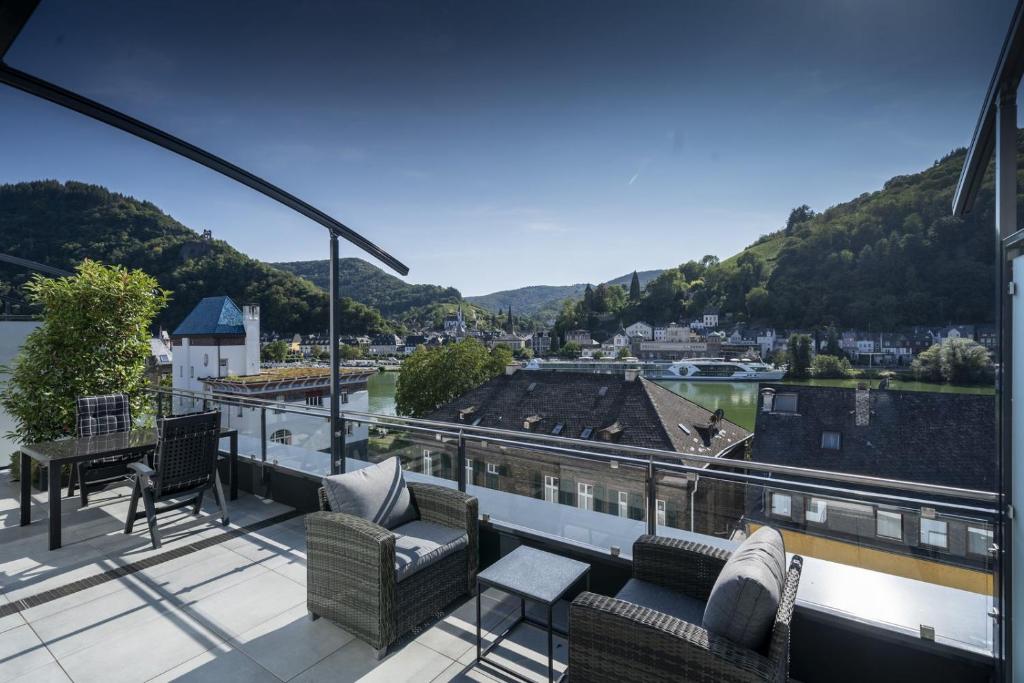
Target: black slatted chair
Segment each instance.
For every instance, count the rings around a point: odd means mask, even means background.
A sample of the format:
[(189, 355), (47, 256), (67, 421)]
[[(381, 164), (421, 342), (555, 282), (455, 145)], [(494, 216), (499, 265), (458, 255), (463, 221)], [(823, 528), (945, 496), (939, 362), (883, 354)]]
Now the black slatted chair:
[[(77, 398), (76, 403), (76, 437), (98, 436), (111, 433), (129, 431), (132, 426), (131, 412), (128, 396), (124, 394), (112, 394)], [(80, 493), (80, 502), (83, 507), (88, 505), (88, 495), (90, 490), (99, 490), (110, 484), (123, 482), (129, 475), (128, 465), (143, 458), (144, 454), (134, 454), (108, 457), (80, 463), (71, 467), (67, 496), (73, 496), (77, 485)]]
[[(131, 534), (135, 520), (143, 517), (147, 519), (153, 547), (157, 549), (161, 546), (156, 515), (191, 505), (193, 514), (199, 514), (204, 494), (211, 489), (221, 510), (221, 521), (226, 526), (229, 521), (226, 504), (217, 469), (218, 447), (220, 432), (220, 414), (218, 410), (161, 419), (159, 423), (157, 443), (152, 467), (142, 462), (131, 463), (128, 468), (136, 474), (124, 533)], [(144, 506), (144, 512), (137, 511), (140, 496)]]

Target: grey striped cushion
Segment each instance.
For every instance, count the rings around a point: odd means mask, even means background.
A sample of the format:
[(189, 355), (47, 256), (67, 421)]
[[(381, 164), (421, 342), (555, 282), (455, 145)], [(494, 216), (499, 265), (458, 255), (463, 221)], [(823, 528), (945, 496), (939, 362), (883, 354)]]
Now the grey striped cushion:
[(323, 478), (323, 485), (331, 510), (354, 515), (391, 529), (417, 519), (417, 514), (405, 482), (399, 458), (393, 457), (381, 462), (355, 471)]
[(785, 552), (781, 533), (770, 527), (762, 527), (741, 544), (725, 564), (712, 589), (704, 614), (702, 624), (708, 631), (751, 649), (761, 650), (770, 635), (778, 608), (785, 580)]

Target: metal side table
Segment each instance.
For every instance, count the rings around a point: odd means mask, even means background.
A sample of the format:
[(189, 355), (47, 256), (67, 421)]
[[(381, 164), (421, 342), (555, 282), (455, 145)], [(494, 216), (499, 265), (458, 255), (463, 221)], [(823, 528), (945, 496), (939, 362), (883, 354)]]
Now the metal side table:
[[(477, 662), (483, 662), (517, 678), (523, 677), (501, 664), (487, 658), (488, 654), (521, 623), (531, 625), (547, 631), (548, 657), (548, 682), (554, 681), (553, 655), (553, 633), (568, 638), (568, 633), (553, 627), (553, 606), (568, 593), (577, 582), (585, 578), (589, 590), (589, 565), (584, 563), (526, 546), (521, 546), (478, 574), (476, 602), (477, 622), (476, 636)], [(520, 616), (486, 648), (482, 648), (481, 627), (481, 593), (483, 587), (492, 587), (520, 597)], [(547, 623), (538, 621), (526, 615), (526, 599), (546, 605)]]

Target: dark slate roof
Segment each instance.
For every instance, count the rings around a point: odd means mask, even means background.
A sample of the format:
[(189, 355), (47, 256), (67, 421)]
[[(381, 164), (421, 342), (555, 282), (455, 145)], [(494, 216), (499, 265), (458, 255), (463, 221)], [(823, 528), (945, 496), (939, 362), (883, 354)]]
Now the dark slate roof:
[[(868, 424), (858, 426), (856, 416), (856, 389), (775, 384), (762, 384), (760, 388), (752, 456), (755, 461), (981, 490), (995, 490), (996, 457), (995, 442), (995, 408), (993, 395), (884, 390), (868, 390)], [(798, 394), (796, 414), (763, 411), (764, 393), (770, 387), (777, 394), (794, 393)], [(839, 451), (821, 449), (822, 431), (841, 432), (841, 446)]]
[(245, 331), (242, 312), (229, 296), (218, 296), (203, 298), (171, 334), (176, 337), (189, 336), (221, 336), (244, 335)]
[[(712, 456), (717, 456), (748, 435), (747, 431), (725, 419), (714, 434), (702, 430), (711, 420), (712, 412), (643, 378), (629, 381), (618, 375), (537, 370), (521, 370), (511, 375), (501, 375), (466, 393), (428, 415), (428, 419), (471, 424), (479, 418), (479, 426), (525, 431), (524, 422), (535, 415), (543, 418), (529, 431), (550, 434), (557, 423), (564, 424), (560, 436), (579, 439), (585, 428), (593, 429), (592, 439), (599, 439), (599, 431), (616, 423), (624, 429), (616, 442), (621, 444)], [(470, 408), (475, 409), (460, 420), (460, 413)], [(680, 422), (688, 428), (689, 436), (679, 426)], [(602, 397), (601, 387), (608, 387)]]

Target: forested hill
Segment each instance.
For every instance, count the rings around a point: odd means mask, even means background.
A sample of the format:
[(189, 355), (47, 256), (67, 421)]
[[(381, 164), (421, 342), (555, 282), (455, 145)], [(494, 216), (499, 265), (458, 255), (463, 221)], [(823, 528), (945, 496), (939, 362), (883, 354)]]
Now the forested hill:
[[(566, 299), (582, 299), (587, 285), (583, 283), (571, 285), (537, 285), (496, 292), (484, 295), (466, 297), (466, 299), (491, 311), (507, 310), (510, 304), (515, 312), (530, 316), (540, 320), (551, 319), (559, 312)], [(641, 287), (645, 287), (649, 282), (664, 271), (658, 270), (638, 271), (638, 277)], [(632, 272), (607, 282), (606, 284), (616, 284), (628, 288), (632, 277)]]
[[(383, 315), (390, 317), (398, 316), (413, 309), (440, 303), (458, 303), (461, 299), (460, 292), (456, 288), (424, 284), (410, 284), (359, 258), (341, 258), (339, 262), (339, 283), (342, 294), (362, 303), (379, 309)], [(310, 281), (324, 290), (328, 290), (329, 261), (325, 260), (272, 263), (274, 267), (291, 272)]]
[[(951, 201), (966, 152), (958, 149), (919, 173), (891, 178), (882, 188), (817, 213), (805, 205), (793, 210), (785, 226), (723, 262), (711, 255), (667, 270), (647, 285), (640, 300), (629, 300), (619, 288), (598, 287), (588, 301), (566, 303), (555, 324), (559, 332), (583, 325), (608, 335), (615, 327), (638, 320), (661, 323), (699, 316), (706, 308), (715, 307), (735, 321), (784, 328), (811, 328), (828, 325), (885, 331), (903, 326), (991, 322), (993, 315), (993, 260), (994, 248), (993, 187), (990, 173), (972, 212), (962, 219), (951, 217)], [(1018, 136), (1019, 150), (1024, 136)]]
[[(142, 269), (156, 277), (162, 286), (174, 294), (169, 306), (160, 316), (159, 323), (172, 330), (203, 296), (225, 294), (231, 296), (238, 304), (257, 303), (261, 306), (261, 325), (264, 330), (284, 333), (324, 331), (328, 325), (328, 300), (325, 292), (298, 276), (274, 268), (242, 254), (221, 240), (206, 239), (161, 211), (152, 203), (113, 193), (102, 187), (78, 182), (40, 181), (0, 185), (0, 252), (70, 270), (85, 258)], [(346, 298), (342, 316), (344, 333), (385, 331), (388, 325), (377, 311)], [(32, 274), (23, 269), (0, 263), (0, 294), (15, 303), (20, 299), (18, 289)]]

